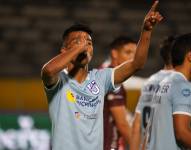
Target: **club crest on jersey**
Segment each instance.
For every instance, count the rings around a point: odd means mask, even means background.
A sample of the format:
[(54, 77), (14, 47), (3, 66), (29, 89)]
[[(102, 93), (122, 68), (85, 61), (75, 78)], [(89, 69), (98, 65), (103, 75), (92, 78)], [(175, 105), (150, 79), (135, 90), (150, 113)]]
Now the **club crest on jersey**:
[(189, 89), (183, 89), (181, 93), (182, 93), (183, 96), (188, 97), (191, 95), (191, 90)]
[(97, 95), (98, 94), (100, 90), (96, 82), (95, 81), (96, 80), (91, 81), (87, 86), (87, 87), (90, 91), (92, 94)]

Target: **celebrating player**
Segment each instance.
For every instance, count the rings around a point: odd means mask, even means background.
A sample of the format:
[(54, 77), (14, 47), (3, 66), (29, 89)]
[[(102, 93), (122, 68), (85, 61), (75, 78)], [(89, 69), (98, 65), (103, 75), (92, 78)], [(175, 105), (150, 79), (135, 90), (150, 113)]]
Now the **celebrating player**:
[(41, 75), (44, 83), (49, 105), (49, 109), (52, 125), (52, 150), (103, 150), (103, 107), (104, 97), (106, 93), (115, 89), (115, 85), (119, 85), (137, 71), (142, 68), (147, 58), (147, 54), (150, 42), (151, 34), (154, 26), (162, 20), (162, 16), (156, 11), (156, 7), (159, 1), (156, 1), (144, 19), (143, 27), (139, 41), (137, 46), (134, 60), (129, 62), (125, 62), (119, 66), (113, 69), (112, 68), (108, 68), (100, 70), (94, 69), (90, 71), (88, 69), (88, 65), (93, 55), (93, 45), (91, 37), (91, 31), (88, 27), (81, 25), (73, 25), (64, 32), (63, 39), (64, 46), (61, 50), (61, 53), (56, 56), (43, 66)]

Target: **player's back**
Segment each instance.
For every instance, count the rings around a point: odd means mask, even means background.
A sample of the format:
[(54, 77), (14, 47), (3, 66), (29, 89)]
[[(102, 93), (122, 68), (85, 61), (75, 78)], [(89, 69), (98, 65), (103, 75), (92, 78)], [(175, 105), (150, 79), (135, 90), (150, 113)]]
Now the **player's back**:
[[(159, 88), (159, 84), (165, 77), (170, 75), (172, 71), (168, 70), (161, 70), (151, 76), (144, 85), (141, 91), (141, 95), (139, 99), (139, 102), (136, 108), (136, 112), (141, 114), (141, 139), (143, 139), (145, 132), (146, 127), (151, 114), (152, 106), (152, 98), (155, 91)], [(142, 141), (141, 143), (143, 143)]]
[(173, 99), (178, 95), (177, 91), (178, 92), (177, 88), (182, 88), (185, 84), (185, 79), (180, 73), (176, 72), (174, 72), (169, 76), (164, 79), (160, 84), (160, 86), (159, 90), (155, 93), (153, 97), (152, 104), (153, 113), (151, 116), (150, 121), (148, 124), (152, 126), (148, 127), (147, 134), (150, 135), (148, 139), (147, 148), (145, 149), (154, 150), (180, 150), (180, 147), (177, 145), (174, 133), (173, 122), (173, 117), (174, 107), (178, 107), (173, 105), (174, 101)]

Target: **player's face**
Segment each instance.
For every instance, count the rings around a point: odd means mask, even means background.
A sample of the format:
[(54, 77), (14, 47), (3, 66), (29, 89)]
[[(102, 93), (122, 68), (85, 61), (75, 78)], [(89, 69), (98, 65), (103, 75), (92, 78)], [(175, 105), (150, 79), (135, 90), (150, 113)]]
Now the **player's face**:
[(81, 31), (74, 31), (76, 32), (71, 32), (68, 36), (66, 43), (66, 48), (67, 46), (70, 47), (75, 47), (79, 45), (79, 46), (83, 47), (83, 45), (84, 45), (86, 49), (85, 53), (80, 53), (77, 57), (73, 58), (72, 63), (75, 65), (82, 66), (82, 67), (86, 65), (91, 61), (93, 54), (93, 46), (91, 37), (88, 33)]
[(130, 43), (123, 45), (118, 51), (118, 56), (117, 54), (118, 58), (117, 56), (118, 64), (119, 65), (124, 62), (129, 60), (133, 60), (134, 56), (135, 56), (136, 48), (136, 44), (134, 43)]

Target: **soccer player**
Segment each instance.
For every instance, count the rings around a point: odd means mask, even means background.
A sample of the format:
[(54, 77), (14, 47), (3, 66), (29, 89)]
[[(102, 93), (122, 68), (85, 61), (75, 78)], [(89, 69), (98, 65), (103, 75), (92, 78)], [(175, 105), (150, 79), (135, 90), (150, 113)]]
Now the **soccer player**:
[(174, 68), (175, 72), (173, 72), (170, 76), (165, 78), (160, 84), (160, 86), (153, 98), (152, 102), (153, 104), (153, 114), (151, 117), (146, 135), (147, 135), (146, 143), (145, 149), (152, 150), (170, 150), (191, 149), (191, 82), (190, 84), (191, 78), (191, 34), (186, 34), (176, 38), (172, 48), (172, 64)]
[(160, 46), (160, 55), (164, 63), (164, 68), (151, 76), (144, 85), (141, 91), (141, 95), (138, 102), (136, 109), (134, 123), (133, 121), (132, 133), (131, 146), (130, 144), (131, 150), (138, 150), (141, 146), (143, 143), (142, 139), (143, 140), (146, 127), (147, 127), (147, 123), (149, 119), (151, 112), (152, 98), (155, 91), (159, 88), (159, 84), (165, 77), (169, 75), (172, 71), (169, 71), (172, 69), (171, 58), (171, 48), (174, 38), (175, 37), (170, 36), (164, 40)]
[(156, 10), (155, 12), (158, 1), (156, 1), (146, 16), (144, 20), (142, 32), (136, 50), (135, 59), (129, 62), (125, 62), (119, 66), (113, 69), (112, 68), (108, 68), (100, 70), (94, 69), (90, 71), (88, 69), (88, 65), (93, 55), (93, 45), (91, 37), (91, 31), (88, 27), (81, 25), (73, 25), (64, 32), (63, 39), (64, 46), (61, 50), (61, 53), (53, 58), (43, 66), (41, 74), (49, 104), (49, 109), (52, 125), (52, 150), (103, 150), (103, 103), (105, 94), (115, 89), (115, 85), (119, 85), (138, 70), (142, 68), (146, 60), (152, 31), (154, 26), (155, 25), (162, 20), (162, 16)]
[[(118, 91), (108, 93), (105, 97), (104, 106), (104, 150), (118, 150), (119, 148), (119, 141), (122, 136), (128, 144), (130, 142), (131, 128), (126, 118), (127, 112), (125, 105), (126, 105), (126, 92), (123, 86), (123, 84)], [(134, 41), (130, 38), (126, 36), (119, 36), (118, 38), (114, 39), (110, 45), (110, 55), (111, 63), (108, 67), (114, 68), (119, 65), (120, 65), (126, 61), (130, 61), (133, 60), (136, 50), (136, 42)], [(120, 145), (123, 146), (124, 148), (124, 145)]]

